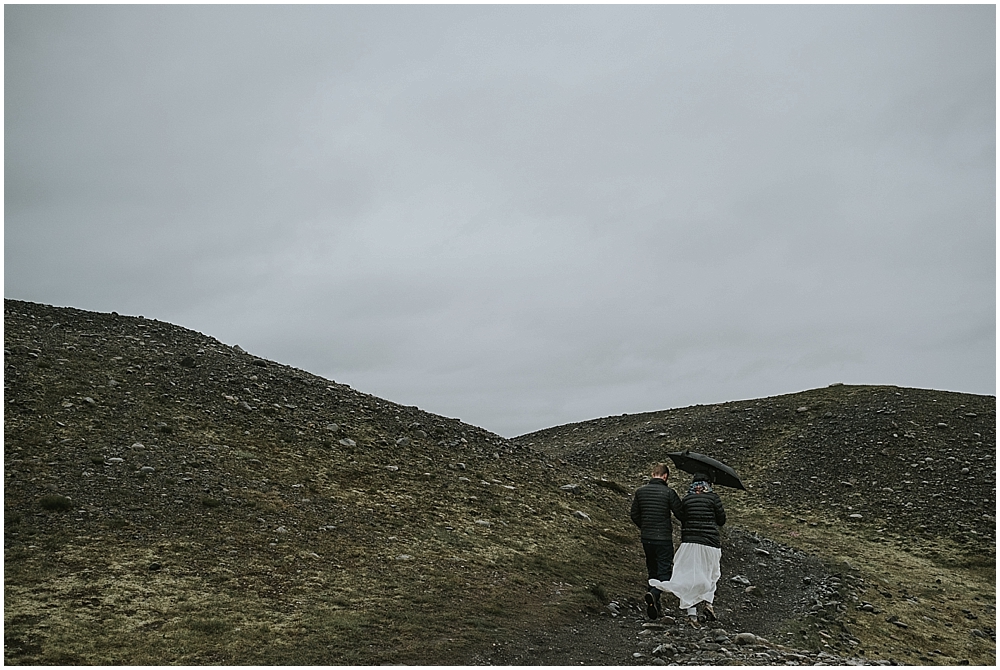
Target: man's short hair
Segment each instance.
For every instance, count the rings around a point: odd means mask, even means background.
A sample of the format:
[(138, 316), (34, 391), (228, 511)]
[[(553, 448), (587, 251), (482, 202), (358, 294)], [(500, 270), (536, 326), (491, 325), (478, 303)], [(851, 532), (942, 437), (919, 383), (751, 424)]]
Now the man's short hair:
[(657, 477), (665, 475), (669, 476), (669, 467), (664, 463), (654, 463), (651, 468), (651, 472), (652, 476)]

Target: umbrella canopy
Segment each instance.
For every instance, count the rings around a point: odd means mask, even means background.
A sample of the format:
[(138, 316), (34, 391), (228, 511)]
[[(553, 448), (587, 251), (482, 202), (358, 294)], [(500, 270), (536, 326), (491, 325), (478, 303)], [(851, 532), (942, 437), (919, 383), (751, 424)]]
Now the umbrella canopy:
[(676, 466), (683, 471), (693, 474), (703, 472), (707, 474), (714, 483), (719, 485), (742, 490), (746, 490), (735, 470), (726, 464), (705, 455), (686, 450), (681, 452), (672, 452), (667, 454), (673, 461)]

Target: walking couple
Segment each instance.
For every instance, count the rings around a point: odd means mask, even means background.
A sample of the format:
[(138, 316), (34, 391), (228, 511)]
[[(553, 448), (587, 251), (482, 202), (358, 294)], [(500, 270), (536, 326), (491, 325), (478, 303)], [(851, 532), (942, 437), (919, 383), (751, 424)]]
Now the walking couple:
[[(645, 598), (648, 618), (655, 619), (662, 615), (661, 592), (673, 593), (680, 600), (680, 608), (686, 611), (692, 626), (698, 627), (698, 605), (702, 602), (706, 620), (716, 619), (713, 605), (717, 582), (720, 576), (721, 542), (719, 527), (726, 523), (726, 515), (720, 498), (713, 490), (709, 474), (705, 471), (694, 474), (691, 485), (682, 500), (668, 484), (670, 470), (664, 462), (652, 465), (650, 481), (635, 492), (631, 508), (630, 518), (640, 529), (649, 580), (649, 586)], [(673, 547), (671, 513), (682, 523), (681, 542), (675, 558)]]

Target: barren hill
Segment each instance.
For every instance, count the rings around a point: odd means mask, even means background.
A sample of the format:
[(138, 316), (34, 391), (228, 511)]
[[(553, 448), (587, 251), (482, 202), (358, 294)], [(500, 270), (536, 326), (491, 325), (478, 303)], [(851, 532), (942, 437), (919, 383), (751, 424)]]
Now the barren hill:
[(599, 467), (604, 473), (635, 482), (653, 455), (686, 449), (709, 454), (734, 466), (753, 489), (753, 500), (794, 512), (806, 511), (895, 537), (921, 536), (959, 544), (972, 554), (995, 553), (996, 464), (995, 459), (995, 397), (887, 386), (836, 386), (775, 397), (607, 418), (543, 430), (520, 437), (514, 443), (546, 452), (582, 466)]
[[(201, 334), (159, 321), (5, 300), (4, 384), (5, 662), (13, 664), (205, 664), (546, 663), (637, 664), (673, 662), (764, 664), (844, 660), (991, 663), (995, 656), (995, 525), (995, 484), (994, 399), (911, 389), (839, 387), (790, 396), (599, 420), (507, 440), (480, 428), (361, 393), (350, 387), (258, 357)], [(725, 628), (686, 631), (666, 622), (646, 628), (635, 604), (643, 583), (641, 550), (626, 515), (630, 492), (663, 449), (688, 446), (730, 460), (751, 485), (750, 493), (724, 494), (734, 520), (724, 539), (723, 581), (718, 600)], [(873, 546), (908, 571), (901, 582), (867, 563)], [(911, 597), (929, 615), (926, 624), (909, 611)]]

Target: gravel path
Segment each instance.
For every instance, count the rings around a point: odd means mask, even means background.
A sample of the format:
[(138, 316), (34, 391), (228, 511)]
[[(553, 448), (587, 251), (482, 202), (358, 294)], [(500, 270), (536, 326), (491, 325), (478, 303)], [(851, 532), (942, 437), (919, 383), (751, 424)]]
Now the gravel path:
[[(648, 620), (639, 597), (643, 591), (637, 579), (636, 595), (615, 599), (601, 612), (584, 614), (572, 622), (526, 633), (495, 645), (491, 651), (472, 656), (469, 665), (723, 665), (844, 665), (891, 664), (887, 661), (869, 661), (854, 647), (858, 642), (845, 632), (836, 632), (836, 620), (858, 604), (855, 588), (862, 580), (847, 567), (833, 572), (816, 557), (735, 527), (723, 530), (722, 579), (718, 585), (715, 607), (720, 620), (692, 628), (672, 597), (664, 595), (665, 616), (656, 621)], [(795, 648), (796, 636), (784, 626), (791, 619), (830, 622), (829, 642), (808, 645), (810, 650)]]

